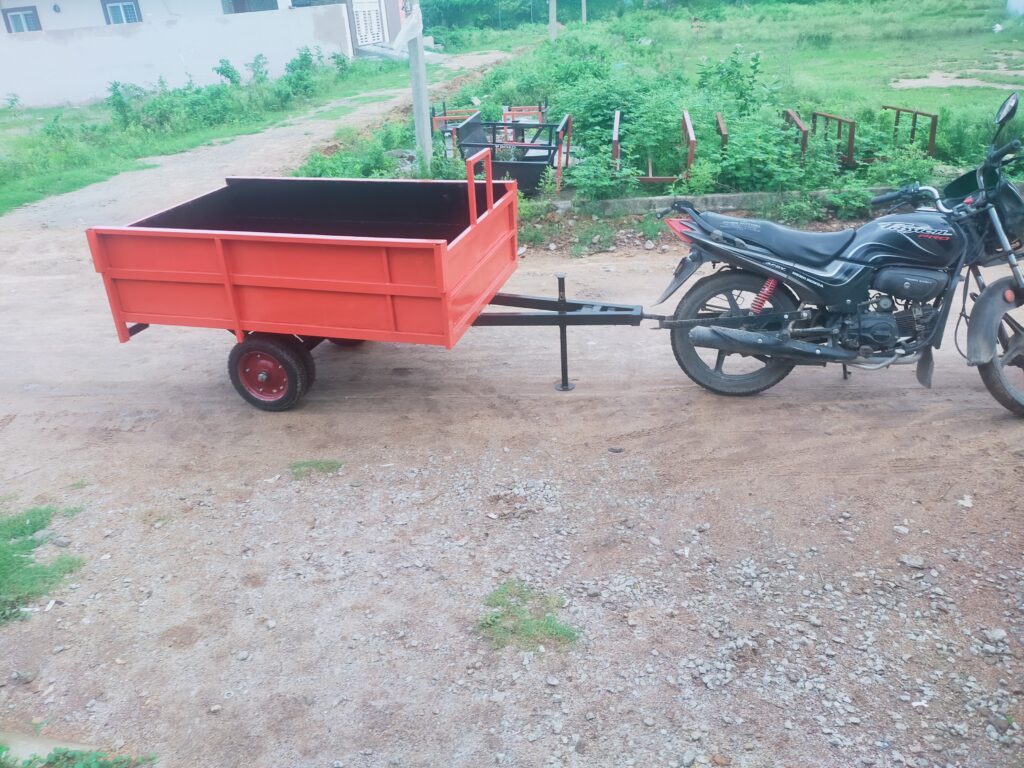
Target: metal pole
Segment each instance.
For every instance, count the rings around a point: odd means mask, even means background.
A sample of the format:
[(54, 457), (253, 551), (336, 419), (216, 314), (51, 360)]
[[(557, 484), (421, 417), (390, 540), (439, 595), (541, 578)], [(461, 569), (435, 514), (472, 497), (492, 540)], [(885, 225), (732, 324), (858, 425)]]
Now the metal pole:
[(586, 25), (587, 21), (587, 0), (581, 0), (582, 4), (581, 12), (581, 16), (582, 24)]
[(425, 57), (422, 32), (409, 41), (408, 49), (412, 86), (413, 111), (417, 149), (424, 172), (429, 172), (432, 156), (432, 143), (429, 110), (429, 102), (425, 64)]
[(556, 0), (549, 0), (549, 39), (554, 42), (557, 38), (556, 2)]
[[(556, 390), (565, 392), (573, 390), (575, 386), (569, 382), (568, 373), (567, 348), (567, 325), (563, 322), (559, 326), (560, 344), (561, 380), (555, 384)], [(558, 286), (558, 298), (559, 314), (565, 313), (566, 301), (565, 281), (566, 277), (565, 273), (557, 273), (556, 275)]]

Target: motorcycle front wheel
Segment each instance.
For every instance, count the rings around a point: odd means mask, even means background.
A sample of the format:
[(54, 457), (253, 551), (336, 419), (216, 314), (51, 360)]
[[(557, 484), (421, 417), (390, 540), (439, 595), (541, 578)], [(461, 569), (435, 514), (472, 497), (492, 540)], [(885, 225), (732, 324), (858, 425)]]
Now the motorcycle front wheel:
[[(1016, 415), (1024, 417), (1024, 323), (1009, 312), (1003, 316), (998, 335), (997, 355), (992, 361), (978, 366), (979, 373), (990, 394), (1002, 405)], [(1013, 312), (1024, 317), (1024, 309), (1019, 308)]]
[[(712, 349), (695, 347), (690, 338), (688, 328), (674, 328), (671, 332), (671, 343), (676, 360), (685, 374), (700, 386), (718, 394), (733, 396), (747, 396), (759, 393), (779, 383), (793, 370), (793, 364), (766, 356), (749, 356)], [(673, 317), (678, 320), (707, 319), (745, 314), (751, 314), (751, 304), (765, 283), (764, 278), (748, 273), (726, 270), (699, 280), (681, 300)], [(764, 307), (763, 312), (791, 312), (797, 310), (797, 305), (780, 285)]]

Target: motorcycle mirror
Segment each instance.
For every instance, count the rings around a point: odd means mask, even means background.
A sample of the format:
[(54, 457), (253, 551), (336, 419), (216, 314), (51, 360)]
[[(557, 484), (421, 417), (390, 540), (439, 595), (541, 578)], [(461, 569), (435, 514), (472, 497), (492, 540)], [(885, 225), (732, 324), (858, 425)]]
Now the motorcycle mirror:
[(995, 123), (1001, 128), (1011, 120), (1016, 113), (1019, 103), (1019, 96), (1017, 92), (1014, 92), (1006, 99), (998, 110)]

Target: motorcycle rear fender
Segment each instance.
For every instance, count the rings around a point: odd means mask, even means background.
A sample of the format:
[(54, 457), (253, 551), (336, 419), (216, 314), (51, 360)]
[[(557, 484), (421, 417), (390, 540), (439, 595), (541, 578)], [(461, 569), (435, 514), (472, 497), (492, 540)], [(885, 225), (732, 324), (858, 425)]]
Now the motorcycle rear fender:
[(687, 281), (693, 276), (699, 268), (706, 260), (703, 254), (700, 250), (694, 248), (687, 257), (684, 257), (679, 263), (670, 282), (658, 300), (654, 302), (654, 305), (661, 304), (669, 298)]
[[(996, 355), (997, 336), (1003, 315), (1014, 308), (1024, 305), (1024, 293), (1018, 289), (1013, 276), (1007, 276), (988, 285), (976, 301), (970, 315), (967, 343), (967, 359), (970, 366), (990, 363)], [(1006, 297), (1008, 290), (1013, 294), (1015, 301), (1008, 301)]]

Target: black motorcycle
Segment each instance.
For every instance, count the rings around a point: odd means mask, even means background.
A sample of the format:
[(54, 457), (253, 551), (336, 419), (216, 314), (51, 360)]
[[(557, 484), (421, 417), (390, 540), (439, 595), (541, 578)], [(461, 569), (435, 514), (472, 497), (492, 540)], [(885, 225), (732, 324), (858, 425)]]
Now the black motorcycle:
[[(690, 248), (657, 304), (666, 300), (705, 263), (725, 267), (696, 282), (682, 298), (674, 315), (660, 320), (671, 332), (672, 347), (680, 367), (694, 382), (721, 395), (752, 395), (776, 385), (798, 365), (838, 364), (872, 370), (916, 362), (918, 382), (930, 388), (933, 369), (932, 349), (940, 347), (959, 283), (964, 281), (960, 317), (968, 323), (966, 360), (978, 368), (986, 387), (1001, 405), (1024, 417), (1024, 325), (1010, 313), (1024, 305), (1024, 276), (1015, 248), (1024, 258), (1024, 198), (1003, 173), (1004, 167), (1024, 156), (1007, 159), (1021, 148), (1020, 139), (989, 150), (983, 163), (942, 190), (913, 184), (872, 199), (875, 206), (891, 204), (890, 212), (858, 228), (826, 233), (803, 232), (769, 222), (698, 211), (692, 204), (681, 200), (659, 216), (675, 211), (687, 215), (665, 222)], [(1015, 92), (1000, 106), (994, 143), (1016, 112), (1019, 100)], [(1008, 262), (1012, 274), (987, 284), (981, 268)], [(968, 295), (974, 300), (970, 314), (966, 313)]]

